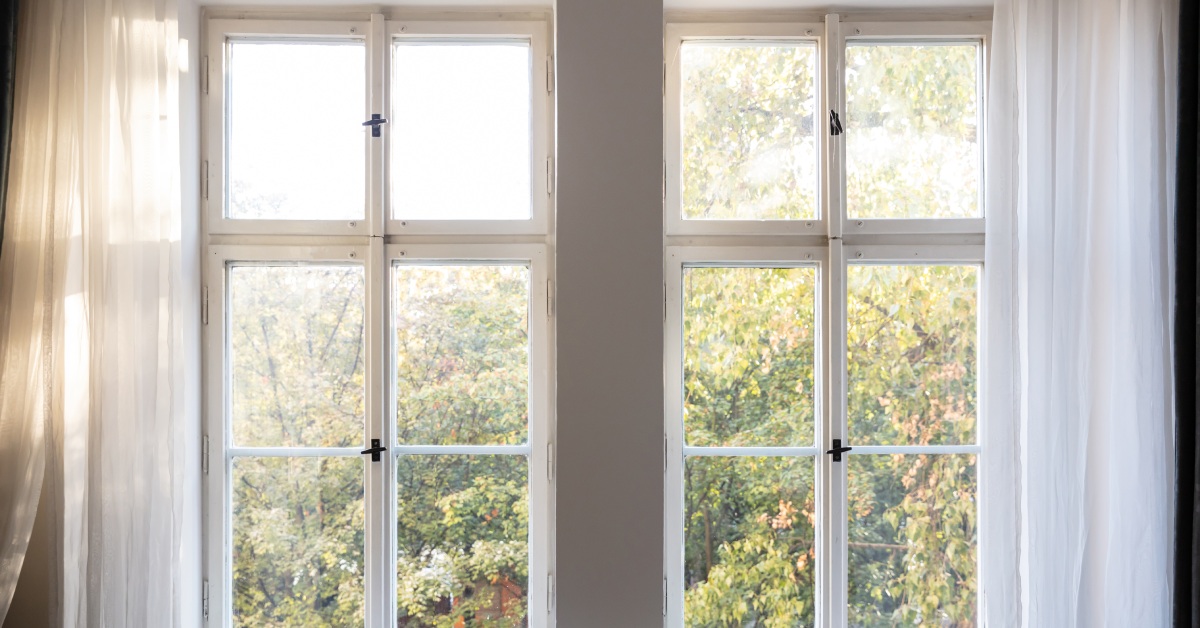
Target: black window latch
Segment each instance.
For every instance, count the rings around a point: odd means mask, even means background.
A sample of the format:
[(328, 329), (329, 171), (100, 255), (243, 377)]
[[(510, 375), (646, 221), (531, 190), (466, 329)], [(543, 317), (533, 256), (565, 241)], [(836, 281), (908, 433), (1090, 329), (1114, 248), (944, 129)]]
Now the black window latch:
[(360, 452), (360, 454), (371, 454), (371, 459), (374, 463), (380, 461), (380, 453), (386, 451), (387, 447), (381, 446), (381, 439), (370, 439), (371, 447)]
[(853, 448), (849, 446), (843, 447), (841, 439), (832, 439), (832, 448), (825, 453), (828, 454), (832, 454), (834, 462), (840, 462), (842, 459), (842, 453), (851, 451)]
[(372, 114), (371, 119), (362, 123), (362, 126), (371, 126), (372, 137), (380, 137), (380, 126), (387, 123), (387, 119), (382, 117), (381, 114)]
[(838, 115), (834, 110), (830, 110), (830, 134), (834, 136), (843, 134), (843, 128)]

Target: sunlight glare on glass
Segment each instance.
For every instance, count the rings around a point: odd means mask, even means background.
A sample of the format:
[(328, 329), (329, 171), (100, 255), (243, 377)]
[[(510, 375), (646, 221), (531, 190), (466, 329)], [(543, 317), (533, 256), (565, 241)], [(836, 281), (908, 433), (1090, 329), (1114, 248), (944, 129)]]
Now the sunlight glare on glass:
[(365, 202), (365, 134), (361, 123), (365, 118), (365, 45), (354, 42), (285, 42), (233, 41), (230, 47), (228, 185), (228, 217), (240, 219), (334, 220), (363, 218)]
[(392, 194), (392, 216), (397, 219), (444, 220), (527, 220), (531, 214), (531, 54), (528, 42), (485, 42), (404, 41), (394, 45), (393, 62), (391, 164)]
[(681, 83), (682, 217), (689, 220), (766, 220), (809, 219), (817, 217), (817, 149), (814, 119), (816, 104), (816, 45), (810, 42), (767, 42), (761, 43), (686, 41), (680, 48)]

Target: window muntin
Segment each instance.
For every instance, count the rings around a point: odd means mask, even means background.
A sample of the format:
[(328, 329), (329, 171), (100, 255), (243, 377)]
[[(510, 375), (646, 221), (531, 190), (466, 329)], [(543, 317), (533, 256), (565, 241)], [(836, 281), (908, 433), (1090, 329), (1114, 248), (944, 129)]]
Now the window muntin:
[(400, 38), (393, 42), (392, 58), (391, 213), (393, 220), (528, 220), (532, 212), (532, 48), (528, 40), (460, 40)]
[(270, 260), (220, 260), (224, 277), (224, 342), (228, 365), (228, 444), (224, 449), (228, 466), (230, 510), (230, 610), (233, 623), (332, 624), (361, 621), (364, 611), (364, 523), (365, 468), (357, 447), (365, 433), (366, 268), (361, 264), (318, 259), (282, 259)]
[(846, 48), (846, 179), (847, 211), (851, 218), (966, 218), (980, 216), (982, 168), (979, 137), (981, 131), (979, 74), (981, 47), (978, 42), (906, 42), (904, 41), (850, 41)]
[(232, 219), (304, 220), (353, 220), (365, 217), (365, 137), (361, 126), (366, 110), (366, 46), (362, 40), (280, 40), (239, 38), (228, 41), (228, 190), (225, 215)]
[(815, 219), (818, 215), (817, 123), (813, 116), (817, 109), (817, 46), (811, 41), (762, 42), (697, 40), (683, 42), (680, 48), (682, 147), (682, 213), (684, 220), (780, 220)]

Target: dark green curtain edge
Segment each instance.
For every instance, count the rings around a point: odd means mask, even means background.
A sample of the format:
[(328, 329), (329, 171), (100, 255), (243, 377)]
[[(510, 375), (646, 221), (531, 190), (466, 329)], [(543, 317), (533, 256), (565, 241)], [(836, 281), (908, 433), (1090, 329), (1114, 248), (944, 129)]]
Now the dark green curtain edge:
[(4, 66), (0, 70), (0, 79), (3, 89), (0, 99), (0, 251), (3, 246), (10, 156), (11, 134), (15, 85), (15, 67), (16, 41), (18, 26), (19, 0), (4, 0), (2, 31), (0, 36), (0, 62)]
[(1197, 137), (1197, 87), (1200, 80), (1200, 63), (1198, 41), (1200, 34), (1200, 11), (1195, 0), (1184, 0), (1180, 3), (1178, 145), (1176, 172), (1176, 245), (1174, 370), (1176, 402), (1176, 501), (1174, 576), (1174, 626), (1179, 628), (1200, 626), (1200, 520), (1196, 511), (1198, 486), (1196, 482), (1200, 469), (1197, 458), (1197, 390), (1200, 386), (1197, 366), (1197, 281), (1200, 262), (1197, 252), (1198, 233), (1197, 208), (1198, 184)]

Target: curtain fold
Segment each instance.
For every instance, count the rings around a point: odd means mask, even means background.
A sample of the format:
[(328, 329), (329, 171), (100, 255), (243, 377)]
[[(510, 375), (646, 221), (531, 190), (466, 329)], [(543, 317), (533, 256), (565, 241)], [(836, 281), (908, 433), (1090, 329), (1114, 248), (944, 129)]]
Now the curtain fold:
[(1174, 609), (1174, 625), (1179, 627), (1200, 626), (1200, 523), (1197, 509), (1198, 478), (1197, 403), (1196, 392), (1200, 384), (1197, 367), (1198, 285), (1200, 266), (1197, 199), (1200, 195), (1200, 169), (1198, 163), (1200, 88), (1200, 9), (1195, 2), (1182, 2), (1180, 8), (1179, 39), (1179, 101), (1176, 205), (1175, 344), (1175, 380), (1178, 384), (1176, 403), (1176, 437), (1177, 441)]
[(1020, 461), (994, 472), (993, 478), (1009, 477), (1021, 490), (1000, 492), (1015, 516), (1005, 522), (1018, 543), (1013, 559), (987, 568), (985, 590), (997, 587), (1005, 604), (985, 607), (991, 625), (1014, 625), (1012, 613), (1026, 626), (1164, 626), (1170, 622), (1173, 445), (1171, 361), (1172, 244), (1177, 3), (1172, 0), (998, 0), (994, 15), (992, 105), (988, 135), (993, 149), (1008, 151), (989, 163), (989, 238), (992, 260), (1009, 259), (1015, 263), (1012, 279), (1012, 348), (1011, 388), (990, 387), (989, 417), (1017, 417), (1009, 437)]
[(183, 409), (183, 333), (177, 317), (181, 304), (177, 20), (174, 0), (40, 0), (25, 5), (19, 30), (11, 169), (4, 245), (0, 255), (0, 475), (12, 479), (0, 491), (0, 617), (6, 611), (25, 551), (44, 473), (54, 515), (55, 626), (167, 626), (180, 624), (178, 587), (182, 504), (181, 431), (174, 426)]
[(0, 11), (0, 81), (3, 85), (0, 98), (0, 250), (2, 250), (3, 242), (4, 208), (7, 189), (9, 162), (9, 150), (11, 142), (11, 130), (14, 83), (16, 33), (20, 0), (8, 0)]

